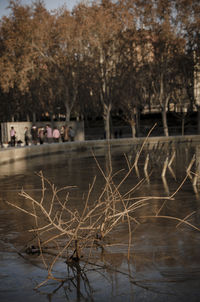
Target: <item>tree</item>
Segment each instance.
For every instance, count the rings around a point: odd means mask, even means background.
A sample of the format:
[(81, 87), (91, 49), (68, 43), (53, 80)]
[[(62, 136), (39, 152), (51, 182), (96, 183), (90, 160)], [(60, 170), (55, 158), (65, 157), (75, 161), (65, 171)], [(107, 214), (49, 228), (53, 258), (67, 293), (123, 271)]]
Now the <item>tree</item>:
[(90, 68), (93, 75), (91, 91), (92, 95), (98, 95), (99, 101), (102, 107), (102, 113), (104, 121), (106, 137), (108, 140), (110, 137), (110, 116), (113, 105), (116, 99), (116, 82), (118, 82), (120, 77), (118, 66), (121, 59), (120, 47), (118, 39), (119, 33), (121, 33), (124, 27), (122, 16), (120, 16), (120, 6), (109, 1), (104, 1), (100, 5), (94, 4), (90, 7), (79, 5), (75, 12), (84, 28), (83, 37), (87, 51), (87, 58), (90, 58)]
[(198, 132), (200, 135), (200, 96), (199, 98), (200, 92), (199, 83), (200, 79), (199, 75), (200, 53), (200, 17), (199, 19), (200, 11), (200, 2), (196, 0), (192, 1), (192, 0), (185, 1), (181, 0), (176, 2), (176, 8), (179, 13), (177, 16), (180, 28), (182, 29), (186, 42), (186, 52), (189, 57), (191, 61), (190, 65), (193, 67), (193, 71), (191, 79), (193, 80), (193, 97), (198, 113)]
[[(41, 54), (38, 53), (35, 40), (38, 44), (41, 40), (40, 36), (45, 34), (46, 32), (43, 25), (35, 16), (37, 12), (41, 14), (42, 13), (50, 16), (40, 2), (35, 7), (35, 12), (30, 6), (23, 6), (17, 1), (11, 1), (10, 4), (11, 12), (10, 16), (3, 19), (1, 23), (1, 38), (3, 45), (2, 55), (0, 59), (1, 78), (0, 83), (3, 91), (7, 93), (13, 92), (17, 92), (17, 99), (20, 100), (20, 99), (24, 100), (24, 95), (28, 96), (26, 99), (27, 103), (25, 107), (34, 113), (36, 113), (40, 107), (38, 102), (38, 98), (32, 94), (36, 86), (34, 83), (41, 81), (44, 77), (42, 77), (43, 69), (43, 64)], [(23, 101), (21, 108), (25, 105)], [(41, 23), (43, 27), (41, 29)]]
[(177, 84), (177, 80), (179, 81), (180, 77), (177, 74), (177, 66), (176, 62), (179, 57), (183, 53), (185, 44), (183, 39), (179, 34), (176, 22), (174, 20), (174, 5), (173, 1), (167, 1), (159, 0), (158, 2), (153, 4), (152, 7), (151, 15), (148, 16), (147, 21), (144, 25), (148, 30), (151, 37), (152, 53), (153, 60), (149, 63), (149, 75), (152, 79), (152, 83), (151, 88), (155, 105), (160, 107), (162, 115), (164, 133), (167, 137), (169, 134), (167, 122), (167, 114), (169, 103)]
[(123, 71), (123, 75), (120, 88), (120, 92), (121, 96), (119, 105), (122, 110), (124, 119), (130, 124), (132, 131), (132, 136), (134, 137), (139, 134), (140, 122), (140, 113), (142, 108), (148, 103), (149, 99), (149, 86), (148, 70), (147, 66), (152, 62), (152, 46), (150, 42), (150, 37), (148, 31), (144, 30), (137, 30), (136, 27), (123, 33), (123, 40), (125, 40), (123, 51), (123, 62), (121, 67)]

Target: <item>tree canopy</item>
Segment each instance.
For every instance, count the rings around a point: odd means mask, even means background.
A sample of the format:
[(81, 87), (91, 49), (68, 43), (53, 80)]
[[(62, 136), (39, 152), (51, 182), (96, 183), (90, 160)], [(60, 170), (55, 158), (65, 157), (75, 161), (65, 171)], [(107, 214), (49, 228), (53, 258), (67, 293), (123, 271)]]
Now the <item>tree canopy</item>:
[[(58, 111), (69, 121), (71, 117), (102, 116), (104, 121), (106, 137), (110, 139), (110, 117), (112, 112), (122, 112), (122, 117), (131, 125), (133, 136), (136, 134), (138, 117), (140, 110), (147, 107), (151, 108), (157, 106), (162, 114), (163, 118), (164, 134), (168, 135), (167, 117), (166, 113), (171, 103), (184, 107), (191, 108), (194, 104), (199, 110), (199, 105), (194, 94), (194, 70), (199, 66), (200, 46), (200, 3), (196, 0), (151, 0), (147, 1), (139, 0), (121, 0), (117, 1), (104, 0), (88, 4), (80, 3), (70, 12), (63, 6), (53, 13), (49, 12), (42, 1), (37, 1), (30, 5), (22, 5), (20, 1), (10, 1), (11, 13), (0, 20), (0, 92), (1, 110), (0, 117), (1, 121), (33, 119), (32, 113), (37, 119), (48, 117), (52, 119)], [(7, 105), (9, 101), (9, 110)]]

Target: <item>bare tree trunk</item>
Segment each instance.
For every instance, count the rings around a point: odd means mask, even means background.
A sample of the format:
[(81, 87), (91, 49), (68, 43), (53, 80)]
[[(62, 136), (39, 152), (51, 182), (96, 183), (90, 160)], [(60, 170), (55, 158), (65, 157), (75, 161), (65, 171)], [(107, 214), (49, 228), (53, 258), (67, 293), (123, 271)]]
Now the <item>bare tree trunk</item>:
[(104, 121), (105, 137), (106, 139), (110, 139), (111, 138), (110, 123), (110, 114), (112, 106), (110, 101), (109, 100), (110, 93), (109, 92), (109, 88), (107, 85), (107, 80), (106, 73), (103, 67), (102, 67), (104, 60), (104, 56), (102, 48), (100, 48), (100, 60), (101, 72), (102, 84), (100, 92), (100, 100), (103, 107), (103, 117)]
[(163, 126), (164, 134), (167, 138), (169, 135), (169, 134), (167, 122), (167, 115), (166, 108), (165, 106), (162, 110), (162, 118)]
[(29, 122), (30, 122), (30, 116), (28, 112), (26, 115), (26, 121)]
[(65, 121), (68, 122), (70, 121), (71, 113), (73, 107), (76, 101), (77, 94), (78, 92), (77, 87), (74, 83), (73, 95), (70, 101), (70, 95), (68, 86), (66, 89), (66, 98), (64, 103), (66, 111), (65, 114), (66, 116)]
[(133, 119), (128, 123), (130, 123), (132, 134), (132, 138), (135, 138), (136, 136), (136, 123), (134, 119)]
[(137, 107), (136, 112), (136, 133), (138, 137), (140, 133), (140, 109), (139, 111)]
[(162, 72), (160, 79), (160, 92), (159, 97), (160, 105), (162, 109), (162, 119), (163, 125), (164, 135), (168, 137), (169, 135), (167, 121), (167, 108), (169, 97), (167, 97), (164, 99), (165, 96), (164, 91), (164, 76)]
[(70, 112), (70, 107), (69, 107), (67, 102), (65, 102), (65, 110), (66, 108), (65, 117), (65, 121), (68, 122), (70, 121), (71, 111)]
[(33, 123), (36, 123), (36, 113), (34, 111), (32, 114)]
[(134, 139), (136, 136), (136, 129), (135, 124), (131, 124), (132, 136)]
[(111, 108), (111, 104), (108, 105), (104, 103), (104, 111), (103, 115), (104, 119), (104, 125), (105, 129), (106, 139), (110, 139), (111, 138), (110, 135), (110, 116)]
[(69, 93), (69, 89), (70, 88), (66, 87), (66, 91), (64, 92), (66, 92), (64, 104), (65, 106), (65, 121), (68, 122), (70, 121), (71, 109), (70, 111), (69, 100), (69, 96), (70, 98)]

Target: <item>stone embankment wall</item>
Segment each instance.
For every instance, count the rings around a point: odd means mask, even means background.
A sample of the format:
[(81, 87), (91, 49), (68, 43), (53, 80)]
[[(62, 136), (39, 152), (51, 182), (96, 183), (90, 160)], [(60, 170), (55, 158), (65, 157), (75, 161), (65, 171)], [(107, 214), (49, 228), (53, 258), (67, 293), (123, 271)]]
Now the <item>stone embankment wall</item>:
[[(19, 147), (9, 147), (0, 149), (0, 164), (2, 164), (22, 159), (27, 159), (32, 157), (41, 156), (47, 156), (50, 154), (57, 154), (67, 152), (77, 151), (81, 152), (94, 150), (95, 153), (100, 152), (107, 152), (109, 146), (111, 146), (112, 150), (116, 150), (122, 148), (127, 148), (127, 151), (131, 151), (131, 150), (136, 144), (140, 145), (144, 142), (145, 138), (123, 138), (121, 139), (102, 140), (78, 141), (61, 143), (57, 143), (38, 145), (34, 145)], [(152, 148), (157, 144), (168, 142), (172, 143), (189, 144), (200, 144), (200, 135), (193, 136), (192, 134), (188, 136), (160, 137), (151, 137), (147, 139), (148, 148)]]

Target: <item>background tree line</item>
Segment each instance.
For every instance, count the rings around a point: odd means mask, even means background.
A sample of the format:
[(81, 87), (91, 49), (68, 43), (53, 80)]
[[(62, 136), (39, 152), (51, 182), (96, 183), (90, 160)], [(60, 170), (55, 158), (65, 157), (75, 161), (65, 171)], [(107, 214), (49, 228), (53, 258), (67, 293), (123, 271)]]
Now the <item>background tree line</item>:
[(130, 124), (134, 138), (138, 130), (140, 113), (142, 108), (147, 107), (151, 108), (156, 106), (162, 114), (164, 134), (168, 136), (167, 112), (168, 108), (186, 108), (192, 111), (195, 105), (200, 113), (200, 105), (194, 95), (194, 70), (199, 67), (200, 43), (200, 0), (121, 0), (117, 1), (103, 0), (99, 2), (95, 1), (87, 5), (81, 2), (70, 12), (66, 7), (62, 7), (52, 13), (48, 11), (42, 1), (36, 1), (31, 6), (23, 5), (18, 1), (10, 1), (10, 6), (11, 13), (0, 20), (0, 99), (1, 104), (0, 121), (33, 121), (43, 118), (54, 119), (56, 114), (62, 114), (68, 122), (72, 116), (81, 119), (98, 116), (103, 116), (106, 137), (110, 138), (111, 113), (120, 114), (124, 120)]

